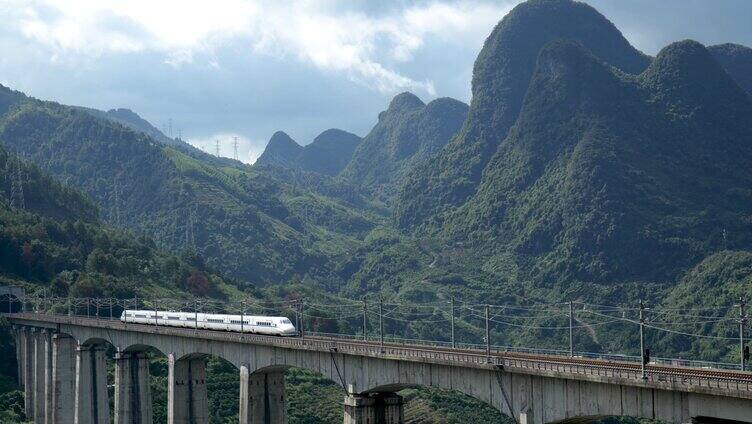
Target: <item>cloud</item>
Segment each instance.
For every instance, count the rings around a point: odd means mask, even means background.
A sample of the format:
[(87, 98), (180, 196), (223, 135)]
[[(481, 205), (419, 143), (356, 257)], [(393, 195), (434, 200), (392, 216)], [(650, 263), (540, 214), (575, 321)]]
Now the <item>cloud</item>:
[(55, 60), (75, 60), (106, 55), (149, 51), (163, 54), (165, 63), (177, 67), (193, 63), (198, 53), (213, 67), (221, 67), (212, 53), (229, 41), (241, 41), (259, 55), (289, 57), (325, 72), (342, 74), (353, 81), (385, 94), (408, 89), (436, 96), (433, 81), (407, 75), (399, 71), (399, 63), (410, 61), (430, 37), (477, 43), (516, 1), (437, 1), (406, 6), (400, 3), (383, 13), (374, 13), (345, 0), (303, 0), (292, 2), (269, 1), (215, 0), (211, 2), (179, 0), (8, 0), (5, 7), (0, 7), (0, 16), (23, 36), (47, 47)]
[(190, 144), (200, 149), (205, 152), (213, 155), (217, 155), (217, 141), (219, 141), (219, 156), (223, 157), (234, 158), (235, 154), (234, 149), (234, 141), (237, 140), (238, 144), (237, 150), (238, 159), (243, 162), (253, 164), (262, 153), (266, 145), (266, 141), (252, 140), (239, 134), (231, 132), (219, 132), (206, 137), (192, 137), (186, 140)]

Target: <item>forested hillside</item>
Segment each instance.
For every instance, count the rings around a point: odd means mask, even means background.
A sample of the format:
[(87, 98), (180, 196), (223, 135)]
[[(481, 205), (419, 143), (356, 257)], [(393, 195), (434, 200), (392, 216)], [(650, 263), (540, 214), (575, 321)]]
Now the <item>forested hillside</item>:
[(422, 224), (440, 222), (444, 211), (461, 205), (475, 193), (484, 169), (498, 147), (516, 121), (531, 78), (539, 51), (550, 41), (561, 38), (573, 40), (579, 43), (609, 64), (629, 73), (639, 73), (647, 67), (650, 59), (633, 48), (612, 23), (588, 5), (567, 0), (530, 0), (516, 7), (498, 24), (486, 41), (475, 63), (472, 84), (472, 100), (467, 120), (458, 135), (448, 146), (424, 165), (417, 168), (410, 176), (396, 208), (397, 224), (403, 228), (412, 228)]
[(717, 45), (708, 47), (708, 49), (722, 66), (747, 93), (752, 97), (752, 48), (736, 44), (726, 43), (728, 44)]
[[(175, 256), (160, 251), (151, 239), (108, 227), (99, 220), (97, 209), (92, 202), (77, 191), (61, 184), (37, 168), (0, 148), (0, 263), (0, 279), (4, 284), (21, 285), (34, 292), (37, 288), (45, 288), (60, 296), (92, 296), (130, 298), (137, 294), (143, 296), (190, 293), (195, 295), (225, 297), (232, 286), (208, 267), (195, 254), (188, 252)], [(11, 184), (19, 174), (22, 181), (24, 193), (23, 203), (11, 206)]]
[(159, 143), (143, 134), (78, 109), (31, 99), (2, 87), (5, 113), (0, 117), (0, 143), (18, 152), (67, 183), (82, 190), (101, 208), (103, 218), (114, 225), (151, 235), (160, 246), (176, 248), (195, 247), (213, 266), (245, 281), (258, 284), (285, 282), (294, 276), (312, 275), (324, 281), (331, 276), (332, 265), (329, 258), (338, 254), (374, 225), (371, 218), (328, 199), (278, 183), (264, 173), (238, 163), (224, 164)]
[(415, 94), (405, 92), (394, 97), (388, 108), (379, 115), (377, 123), (354, 152), (351, 160), (341, 174), (342, 178), (370, 192), (373, 197), (384, 202), (390, 202), (395, 196), (399, 188), (404, 185), (408, 174), (411, 170), (437, 152), (457, 133), (467, 114), (468, 105), (450, 98), (439, 98), (425, 105)]
[[(36, 100), (0, 85), (0, 171), (6, 176), (0, 183), (0, 274), (7, 283), (51, 288), (61, 293), (129, 296), (134, 292), (225, 297), (240, 296), (236, 286), (274, 299), (300, 297), (346, 308), (357, 299), (386, 299), (391, 309), (384, 325), (387, 335), (447, 341), (447, 305), (454, 300), (462, 305), (456, 318), (458, 340), (480, 343), (485, 336), (476, 307), (481, 304), (504, 305), (503, 318), (489, 326), (493, 344), (559, 349), (567, 345), (565, 314), (556, 309), (569, 300), (617, 306), (607, 322), (585, 309), (575, 312), (581, 329), (573, 336), (577, 350), (639, 354), (632, 306), (643, 300), (656, 309), (665, 308), (645, 337), (656, 355), (738, 361), (731, 305), (741, 296), (752, 296), (752, 49), (730, 43), (707, 48), (690, 40), (669, 44), (653, 59), (634, 49), (613, 24), (589, 5), (569, 0), (530, 0), (514, 8), (491, 32), (474, 65), (471, 106), (445, 97), (425, 103), (410, 92), (396, 95), (365, 139), (340, 130), (327, 130), (305, 147), (278, 131), (254, 166), (211, 156), (180, 141), (168, 140), (150, 124), (127, 110), (100, 112)], [(409, 391), (411, 418), (433, 417), (451, 422), (498, 419), (451, 394)], [(341, 399), (339, 389), (314, 375), (288, 373), (292, 405), (317, 417), (309, 422), (334, 422), (333, 409), (312, 399)], [(362, 317), (324, 308), (311, 314), (310, 331), (357, 333)], [(20, 169), (24, 177), (25, 208), (10, 207), (12, 186)], [(709, 321), (684, 321), (681, 310), (707, 305)]]
[(445, 230), (493, 249), (500, 256), (514, 255), (515, 264), (526, 271), (523, 278), (535, 281), (587, 281), (609, 283), (638, 280), (661, 282), (674, 281), (685, 270), (714, 251), (724, 249), (723, 231), (727, 234), (726, 246), (746, 249), (752, 246), (747, 222), (752, 212), (752, 174), (744, 164), (752, 163), (752, 122), (752, 103), (701, 44), (693, 42), (676, 43), (664, 49), (640, 78), (621, 77), (576, 43), (553, 42), (542, 49), (517, 124), (487, 165), (477, 194), (450, 221)]

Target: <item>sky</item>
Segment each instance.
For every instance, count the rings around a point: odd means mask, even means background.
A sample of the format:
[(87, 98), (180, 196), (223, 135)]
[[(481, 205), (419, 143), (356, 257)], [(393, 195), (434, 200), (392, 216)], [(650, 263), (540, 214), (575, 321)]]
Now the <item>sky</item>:
[[(129, 108), (173, 136), (179, 135), (198, 147), (214, 153), (214, 139), (221, 142), (223, 156), (232, 156), (232, 137), (239, 137), (239, 158), (252, 164), (274, 132), (281, 129), (305, 145), (323, 130), (336, 127), (365, 136), (395, 94), (410, 90), (427, 102), (438, 97), (453, 97), (469, 103), (473, 62), (494, 25), (517, 4), (517, 0), (436, 0), (418, 1), (396, 0), (211, 0), (0, 0), (0, 83), (41, 99), (101, 109)], [(616, 25), (634, 46), (652, 56), (670, 42), (690, 38), (708, 45), (731, 42), (752, 46), (752, 0), (587, 0)]]

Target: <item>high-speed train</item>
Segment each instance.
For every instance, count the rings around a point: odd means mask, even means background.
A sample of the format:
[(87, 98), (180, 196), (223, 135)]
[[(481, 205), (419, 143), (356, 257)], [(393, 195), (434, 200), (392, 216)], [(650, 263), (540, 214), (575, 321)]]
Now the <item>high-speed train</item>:
[(298, 335), (296, 328), (288, 318), (284, 317), (257, 316), (243, 315), (211, 314), (202, 313), (142, 310), (125, 310), (121, 315), (120, 320), (125, 323), (133, 323), (166, 326), (215, 330), (250, 333), (281, 336), (294, 336)]

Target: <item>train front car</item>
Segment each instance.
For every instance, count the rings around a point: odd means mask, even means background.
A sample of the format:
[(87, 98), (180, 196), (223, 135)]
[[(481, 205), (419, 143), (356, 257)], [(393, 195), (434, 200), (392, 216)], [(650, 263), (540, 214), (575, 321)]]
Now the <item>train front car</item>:
[(285, 317), (278, 317), (277, 320), (277, 328), (280, 336), (294, 336), (298, 335), (298, 331), (289, 319)]

